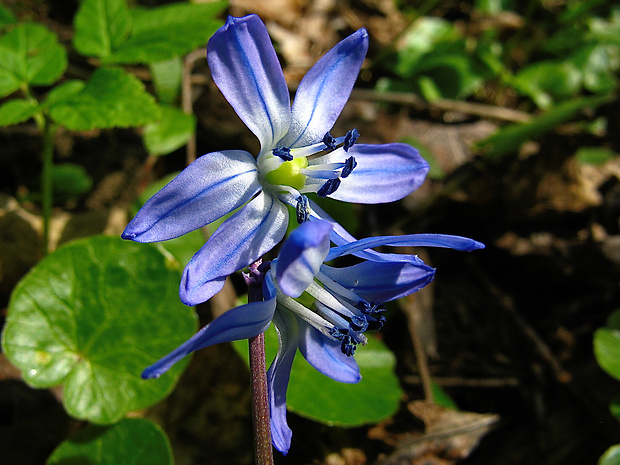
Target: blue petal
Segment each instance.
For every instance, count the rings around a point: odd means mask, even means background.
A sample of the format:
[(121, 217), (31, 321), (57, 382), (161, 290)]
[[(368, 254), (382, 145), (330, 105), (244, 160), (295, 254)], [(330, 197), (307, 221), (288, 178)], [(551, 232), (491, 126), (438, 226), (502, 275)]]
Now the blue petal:
[(286, 394), (292, 365), (299, 342), (299, 331), (297, 318), (290, 312), (286, 310), (282, 311), (277, 306), (273, 321), (278, 335), (279, 345), (277, 354), (268, 370), (267, 375), (269, 394), (272, 440), (274, 447), (285, 455), (289, 450), (292, 436), (292, 432), (287, 423)]
[(149, 199), (128, 225), (122, 235), (123, 238), (141, 242), (163, 241), (177, 237), (210, 223), (241, 206), (261, 189), (255, 160), (248, 152), (237, 150), (207, 153), (193, 162), (169, 183)]
[(325, 159), (324, 163), (344, 162), (348, 157), (353, 156), (358, 164), (347, 177), (342, 179), (339, 188), (328, 197), (343, 201), (356, 203), (371, 204), (391, 202), (401, 199), (411, 193), (423, 183), (429, 168), (428, 163), (420, 156), (418, 151), (408, 144), (392, 143), (380, 145), (356, 144), (346, 152), (342, 149), (336, 150)]
[(287, 132), (290, 124), (290, 100), (289, 93), (281, 67), (266, 28), (258, 16), (250, 15), (242, 18), (228, 17), (226, 24), (217, 31), (208, 42), (207, 51), (208, 62), (214, 82), (245, 124), (259, 139), (263, 150), (271, 150)]
[(329, 261), (346, 254), (351, 254), (364, 249), (382, 246), (434, 247), (450, 248), (461, 251), (471, 251), (485, 248), (484, 244), (469, 238), (458, 236), (439, 234), (412, 234), (414, 235), (391, 236), (381, 236), (365, 238), (355, 242), (332, 248), (325, 261)]
[(180, 293), (181, 300), (188, 305), (196, 305), (209, 299), (222, 288), (226, 276), (254, 262), (274, 247), (284, 236), (288, 223), (288, 211), (284, 204), (269, 194), (263, 192), (224, 222), (194, 256), (185, 268), (181, 282)]
[[(329, 221), (332, 225), (332, 231), (330, 237), (331, 241), (338, 246), (349, 244), (358, 240), (353, 236), (342, 226), (332, 218), (313, 201), (310, 199), (310, 218), (313, 220), (322, 220)], [(424, 262), (415, 255), (404, 254), (384, 253), (377, 252), (371, 249), (363, 249), (351, 252), (351, 254), (363, 259), (374, 261), (405, 262), (415, 265), (424, 264)]]
[(359, 372), (359, 368), (353, 356), (346, 356), (341, 349), (341, 344), (328, 338), (317, 330), (298, 318), (299, 330), (300, 328), (299, 348), (301, 353), (311, 366), (321, 373), (336, 381), (344, 383), (356, 383), (361, 380), (361, 376)]
[(275, 292), (271, 295), (267, 294), (267, 299), (261, 302), (254, 302), (229, 310), (204, 327), (186, 342), (154, 364), (145, 369), (141, 376), (145, 379), (156, 378), (166, 372), (176, 363), (190, 353), (214, 344), (253, 337), (265, 331), (272, 320), (276, 305)]
[(365, 261), (352, 266), (340, 268), (336, 268), (325, 265), (321, 266), (321, 272), (340, 284), (368, 301), (387, 302), (416, 292), (434, 280), (435, 272), (434, 268), (424, 264), (417, 264), (402, 262), (379, 262)]
[(302, 80), (297, 89), (292, 109), (292, 119), (290, 131), (281, 144), (290, 147), (300, 147), (320, 142), (326, 133), (332, 128), (348, 99), (366, 54), (368, 46), (368, 35), (366, 29), (361, 29), (343, 40), (334, 47), (311, 68)]
[(278, 285), (283, 292), (292, 297), (299, 297), (312, 282), (329, 251), (330, 241), (331, 224), (326, 221), (306, 221), (294, 230), (283, 244), (275, 265)]

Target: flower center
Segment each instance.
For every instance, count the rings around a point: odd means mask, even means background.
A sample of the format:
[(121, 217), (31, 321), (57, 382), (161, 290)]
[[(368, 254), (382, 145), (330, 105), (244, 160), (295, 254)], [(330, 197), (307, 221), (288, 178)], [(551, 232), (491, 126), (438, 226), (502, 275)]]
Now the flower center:
[(286, 185), (298, 190), (302, 189), (305, 185), (306, 181), (306, 176), (300, 171), (308, 167), (308, 161), (306, 157), (298, 157), (291, 160), (283, 162), (279, 167), (271, 171), (265, 175), (265, 180), (272, 185)]
[(342, 137), (336, 138), (327, 133), (321, 142), (308, 146), (291, 148), (283, 146), (274, 148), (263, 157), (259, 158), (259, 171), (263, 174), (265, 182), (275, 187), (277, 194), (292, 195), (294, 199), (298, 199), (301, 194), (316, 192), (320, 197), (325, 197), (333, 193), (339, 188), (342, 179), (347, 178), (357, 165), (355, 158), (351, 155), (344, 160), (341, 154), (331, 154), (341, 147), (345, 153), (354, 145), (360, 135), (355, 128)]

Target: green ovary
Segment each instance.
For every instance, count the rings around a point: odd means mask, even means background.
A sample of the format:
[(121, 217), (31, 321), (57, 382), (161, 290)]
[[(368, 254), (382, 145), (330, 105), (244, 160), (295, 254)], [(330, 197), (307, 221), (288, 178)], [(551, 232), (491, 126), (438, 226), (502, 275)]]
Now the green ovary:
[(278, 168), (270, 172), (265, 175), (265, 180), (272, 185), (286, 185), (298, 190), (305, 186), (306, 176), (299, 171), (305, 168), (308, 166), (308, 160), (304, 157), (300, 157), (292, 160), (283, 162)]

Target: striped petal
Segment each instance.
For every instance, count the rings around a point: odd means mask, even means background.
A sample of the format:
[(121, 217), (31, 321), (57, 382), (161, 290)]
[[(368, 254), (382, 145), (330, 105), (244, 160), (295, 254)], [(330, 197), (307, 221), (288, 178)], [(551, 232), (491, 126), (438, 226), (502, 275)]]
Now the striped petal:
[(275, 265), (277, 282), (281, 290), (286, 294), (292, 297), (299, 297), (312, 282), (329, 251), (330, 241), (331, 223), (324, 221), (307, 221), (292, 231), (282, 247)]
[(248, 152), (237, 150), (208, 153), (194, 161), (169, 183), (148, 200), (128, 225), (122, 235), (123, 238), (141, 242), (163, 241), (177, 237), (210, 223), (229, 213), (245, 203), (261, 189), (255, 160)]
[(154, 364), (145, 369), (141, 376), (145, 379), (157, 378), (170, 369), (173, 365), (192, 352), (215, 344), (253, 337), (265, 331), (272, 321), (276, 305), (276, 295), (275, 286), (268, 286), (264, 285), (263, 289), (265, 301), (259, 302), (254, 302), (234, 308), (226, 312), (204, 327), (187, 341)]
[(351, 91), (356, 80), (367, 51), (369, 42), (367, 30), (360, 29), (337, 44), (312, 67), (304, 77), (297, 89), (292, 108), (292, 121), (289, 133), (281, 143), (286, 147), (300, 147), (310, 145), (321, 141), (325, 134), (330, 131), (349, 98)]
[(259, 139), (263, 150), (274, 148), (277, 142), (287, 133), (290, 123), (290, 96), (281, 67), (265, 26), (258, 16), (250, 15), (241, 18), (229, 17), (225, 25), (216, 31), (209, 41), (207, 48), (207, 59), (214, 82), (245, 124)]
[(209, 299), (223, 287), (225, 277), (257, 260), (274, 247), (284, 236), (288, 223), (288, 212), (284, 204), (269, 194), (263, 192), (224, 222), (209, 239), (205, 245), (193, 256), (184, 271), (180, 287), (180, 299), (188, 305), (196, 305)]

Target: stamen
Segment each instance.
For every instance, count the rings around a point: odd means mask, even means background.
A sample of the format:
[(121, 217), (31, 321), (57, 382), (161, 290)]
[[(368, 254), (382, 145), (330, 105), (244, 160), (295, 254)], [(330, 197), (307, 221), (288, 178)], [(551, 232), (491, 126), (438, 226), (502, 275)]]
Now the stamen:
[(289, 161), (293, 160), (293, 156), (291, 154), (291, 149), (287, 147), (279, 147), (272, 150), (273, 155), (276, 156), (280, 157), (281, 159), (285, 161)]
[(329, 179), (317, 192), (318, 196), (323, 197), (325, 197), (331, 194), (336, 191), (339, 186), (341, 182), (340, 179), (336, 178), (337, 179)]
[(357, 165), (356, 159), (352, 156), (346, 159), (344, 168), (342, 170), (341, 174), (341, 178), (346, 178), (352, 171)]
[(328, 150), (334, 150), (336, 147), (337, 140), (328, 132), (324, 135), (323, 142), (324, 143)]
[(354, 355), (356, 348), (356, 342), (348, 335), (346, 330), (341, 330), (337, 328), (332, 328), (329, 334), (337, 340), (341, 342), (341, 349), (342, 353), (348, 356)]
[(383, 315), (376, 317), (370, 317), (368, 321), (368, 325), (367, 329), (368, 331), (372, 331), (380, 329), (384, 326), (386, 319)]
[(354, 331), (359, 332), (364, 332), (368, 329), (369, 325), (369, 321), (367, 319), (362, 317), (355, 316), (351, 318), (351, 327)]
[(296, 215), (297, 221), (300, 225), (307, 220), (310, 213), (310, 207), (308, 198), (304, 195), (302, 195), (297, 198), (296, 211)]
[(353, 130), (348, 131), (346, 135), (345, 134), (344, 147), (345, 152), (349, 152), (348, 151), (355, 143), (356, 142), (360, 135), (358, 131), (355, 129), (351, 129)]

